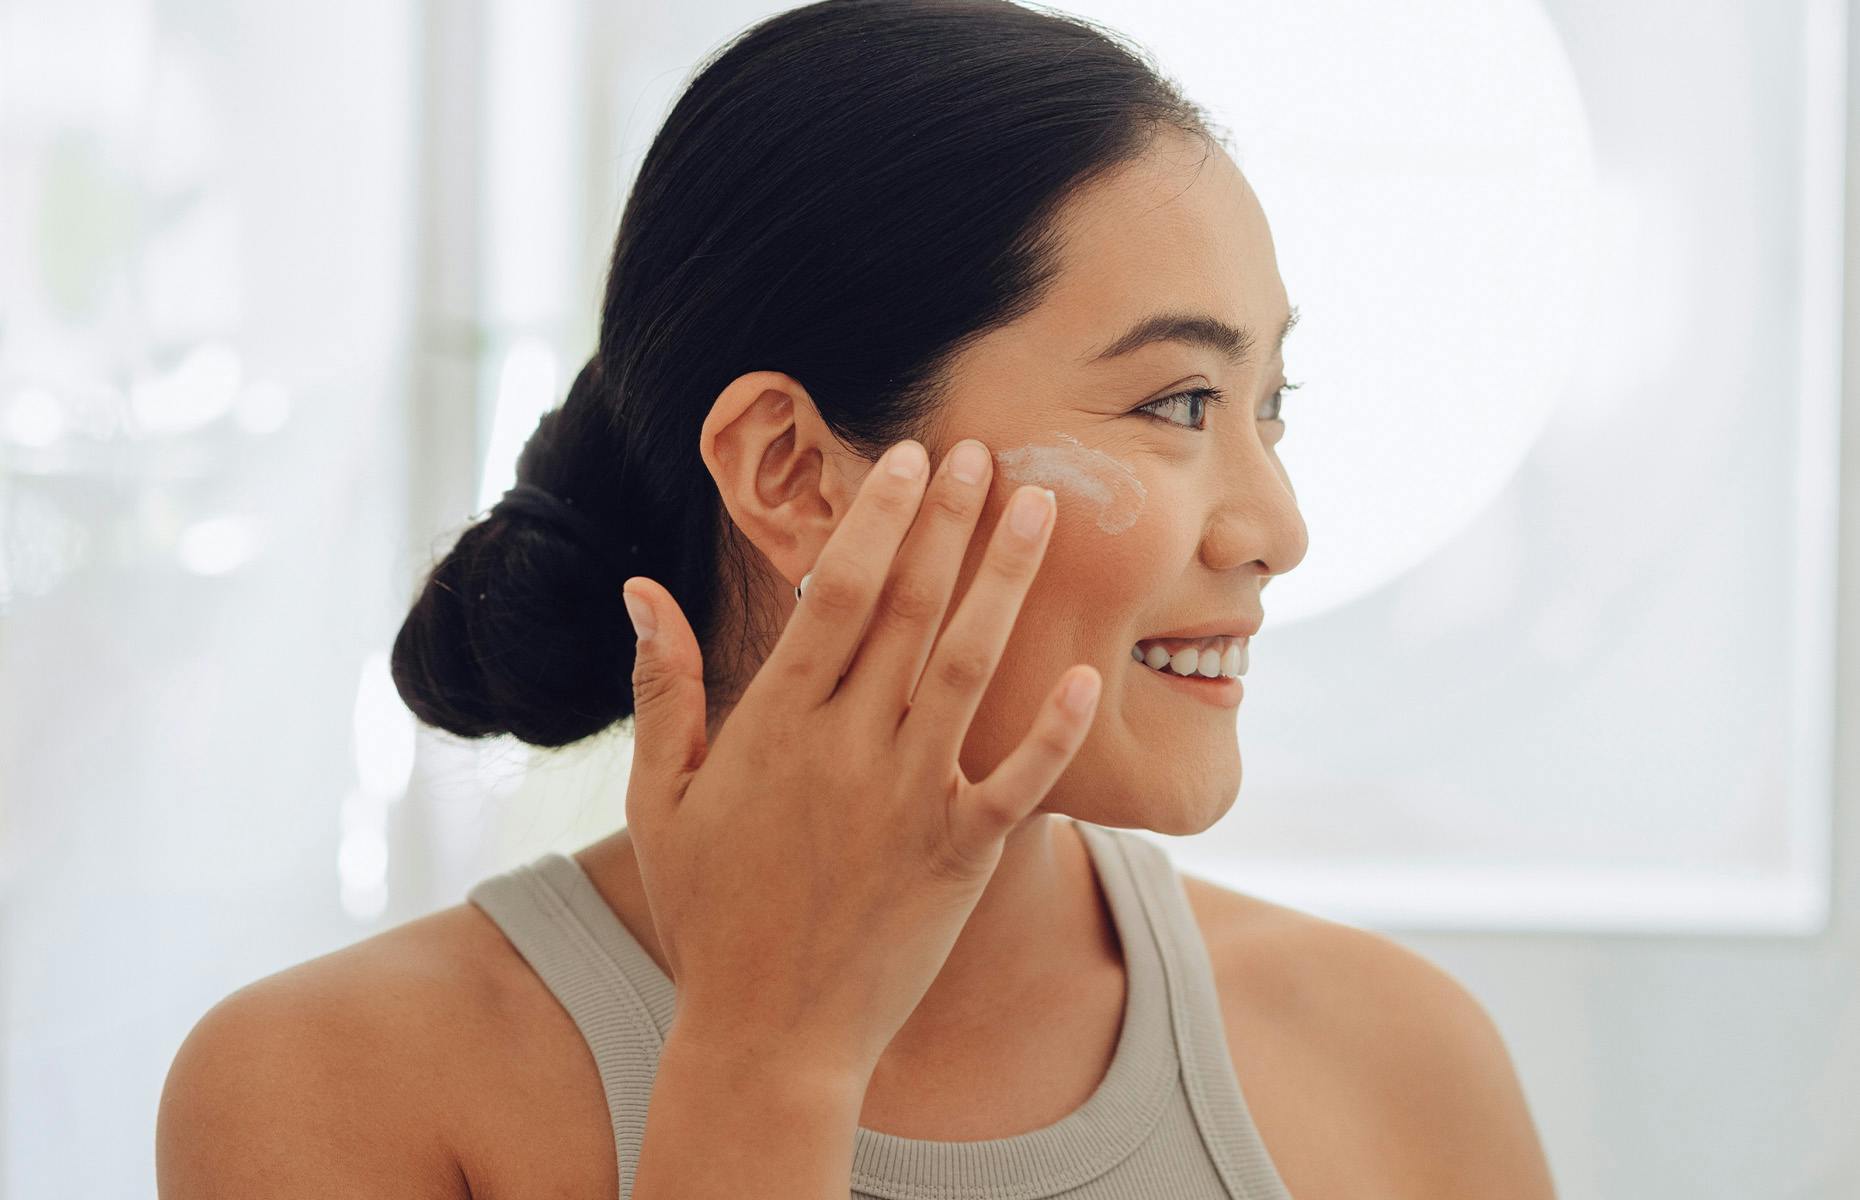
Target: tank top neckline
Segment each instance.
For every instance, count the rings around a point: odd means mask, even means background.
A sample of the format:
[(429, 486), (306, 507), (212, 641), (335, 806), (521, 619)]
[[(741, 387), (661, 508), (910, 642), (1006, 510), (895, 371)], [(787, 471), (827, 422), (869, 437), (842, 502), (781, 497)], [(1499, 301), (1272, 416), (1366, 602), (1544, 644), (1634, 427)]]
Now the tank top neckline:
[[(1165, 1111), (1180, 1071), (1160, 946), (1161, 899), (1146, 900), (1123, 843), (1112, 831), (1070, 817), (1080, 830), (1117, 929), (1125, 964), (1126, 994), (1119, 1034), (1108, 1071), (1083, 1104), (1047, 1126), (1001, 1138), (967, 1141), (946, 1141), (903, 1137), (857, 1126), (850, 1183), (856, 1191), (893, 1200), (916, 1200), (959, 1195), (965, 1200), (1031, 1200), (1061, 1192), (1105, 1173), (1140, 1146)], [(551, 850), (534, 860), (534, 868), (550, 883), (608, 959), (632, 986), (635, 1015), (656, 1030), (661, 1048), (675, 1011), (674, 985), (602, 897), (576, 859)]]

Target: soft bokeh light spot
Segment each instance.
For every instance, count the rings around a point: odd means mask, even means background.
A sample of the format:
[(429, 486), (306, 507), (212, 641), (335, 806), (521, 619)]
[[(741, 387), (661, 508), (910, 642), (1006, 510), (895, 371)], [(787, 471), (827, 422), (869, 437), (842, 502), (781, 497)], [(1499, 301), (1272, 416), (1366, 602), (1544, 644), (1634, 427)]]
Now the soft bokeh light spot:
[(413, 766), (415, 751), (414, 720), (400, 698), (391, 677), (389, 654), (378, 650), (367, 657), (360, 672), (353, 715), (353, 728), (356, 770), (362, 789), (369, 794), (394, 801), (405, 792)]
[(555, 351), (539, 337), (527, 336), (515, 340), (506, 353), (499, 371), (495, 409), (479, 492), (479, 509), (491, 506), (515, 481), (515, 462), (525, 442), (535, 430), (542, 415), (557, 404), (558, 357)]
[(340, 812), (340, 831), (336, 860), (340, 904), (347, 915), (358, 921), (372, 920), (384, 913), (389, 896), (388, 873), (390, 862), (387, 821), (387, 800), (357, 789), (344, 796)]
[(223, 516), (200, 521), (188, 526), (180, 536), (177, 551), (181, 563), (189, 572), (204, 576), (224, 575), (237, 569), (255, 557), (262, 545), (262, 528), (255, 519), (242, 516)]
[(1544, 433), (1575, 370), (1594, 295), (1590, 274), (1598, 198), (1594, 155), (1581, 88), (1557, 28), (1535, 0), (1442, 0), (1425, 8), (1325, 0), (1138, 5), (1125, 0), (1090, 0), (1061, 6), (1111, 26), (1139, 41), (1232, 138), (1234, 159), (1258, 195), (1272, 227), (1280, 274), (1303, 319), (1286, 347), (1287, 375), (1307, 385), (1288, 401), (1288, 433), (1280, 449), (1313, 536), (1307, 558), (1268, 596), (1269, 621), (1279, 629), (1374, 593), (1436, 553), (1481, 517)]
[(272, 380), (256, 380), (241, 392), (234, 414), (235, 422), (246, 432), (263, 435), (274, 433), (281, 429), (289, 419), (291, 408), (290, 395), (284, 387)]
[(226, 414), (235, 402), (243, 371), (240, 358), (231, 347), (220, 343), (204, 343), (189, 351), (171, 371), (144, 377), (130, 387), (130, 408), (140, 432), (151, 435), (178, 434), (201, 428)]
[(65, 412), (57, 397), (49, 390), (39, 387), (28, 387), (15, 392), (0, 415), (0, 438), (26, 448), (41, 448), (51, 445), (66, 433), (68, 424)]

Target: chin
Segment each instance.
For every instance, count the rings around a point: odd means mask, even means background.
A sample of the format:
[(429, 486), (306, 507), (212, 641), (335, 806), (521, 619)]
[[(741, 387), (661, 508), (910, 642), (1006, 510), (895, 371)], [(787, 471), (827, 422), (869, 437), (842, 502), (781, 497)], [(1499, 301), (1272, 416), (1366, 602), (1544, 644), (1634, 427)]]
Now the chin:
[(1229, 744), (1223, 752), (1214, 754), (1214, 761), (1176, 768), (1175, 772), (1160, 772), (1136, 783), (1129, 789), (1133, 810), (1130, 823), (1167, 836), (1187, 836), (1207, 831), (1232, 809), (1239, 796), (1243, 775), (1237, 744)]
[(1239, 774), (1237, 769), (1230, 778), (1208, 778), (1191, 786), (1186, 779), (1159, 775), (1136, 781), (1110, 795), (1079, 797), (1036, 810), (1058, 813), (1105, 827), (1142, 829), (1166, 836), (1188, 836), (1201, 833), (1214, 826), (1233, 807), (1239, 792)]
[(1201, 806), (1189, 805), (1151, 809), (1141, 826), (1155, 833), (1171, 836), (1188, 836), (1204, 832), (1218, 822), (1233, 805), (1233, 797), (1231, 792), (1225, 802)]

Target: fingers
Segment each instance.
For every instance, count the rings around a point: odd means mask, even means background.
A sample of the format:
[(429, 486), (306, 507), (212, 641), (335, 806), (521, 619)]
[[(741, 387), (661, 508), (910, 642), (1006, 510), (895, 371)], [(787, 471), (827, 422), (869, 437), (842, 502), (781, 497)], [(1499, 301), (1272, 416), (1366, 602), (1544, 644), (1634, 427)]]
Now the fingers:
[(1052, 491), (1032, 485), (1017, 488), (991, 535), (990, 544), (953, 617), (938, 640), (916, 688), (900, 732), (909, 753), (918, 763), (945, 764), (956, 761), (971, 719), (994, 672), (1031, 582), (1042, 560), (1053, 524), (1055, 500)]
[(985, 860), (994, 850), (995, 844), (1040, 804), (1077, 753), (1091, 727), (1102, 682), (1096, 669), (1082, 663), (1067, 671), (1051, 691), (1027, 737), (984, 779), (965, 790), (952, 819), (958, 852)]
[(888, 721), (886, 732), (894, 731), (913, 694), (943, 618), (988, 493), (993, 459), (983, 442), (966, 438), (945, 455), (930, 483), (915, 522), (911, 527), (867, 629), (842, 680), (840, 693), (860, 709)]
[(638, 635), (632, 676), (634, 756), (627, 797), (628, 823), (643, 825), (654, 817), (649, 806), (662, 801), (675, 804), (684, 777), (701, 765), (707, 750), (706, 705), (701, 648), (678, 603), (660, 583), (645, 576), (626, 579), (622, 594)]
[(804, 598), (799, 602), (769, 656), (745, 691), (744, 700), (768, 688), (785, 706), (815, 707), (829, 699), (854, 653), (901, 544), (916, 515), (925, 485), (927, 457), (921, 444), (908, 439), (889, 448), (862, 480), (854, 503), (830, 535), (813, 570)]

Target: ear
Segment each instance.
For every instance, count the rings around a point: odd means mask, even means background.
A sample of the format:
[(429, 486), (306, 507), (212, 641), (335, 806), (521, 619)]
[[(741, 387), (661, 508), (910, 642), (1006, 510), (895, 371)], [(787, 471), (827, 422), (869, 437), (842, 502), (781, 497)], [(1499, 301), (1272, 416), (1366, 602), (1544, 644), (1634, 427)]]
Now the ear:
[(830, 534), (854, 498), (860, 481), (872, 465), (842, 445), (821, 418), (805, 388), (788, 374), (760, 370), (737, 377), (719, 395), (700, 429), (700, 453), (717, 486), (723, 505), (737, 528), (792, 585), (811, 570)]

